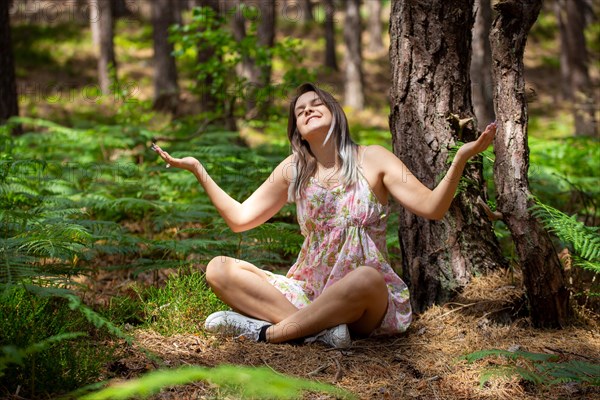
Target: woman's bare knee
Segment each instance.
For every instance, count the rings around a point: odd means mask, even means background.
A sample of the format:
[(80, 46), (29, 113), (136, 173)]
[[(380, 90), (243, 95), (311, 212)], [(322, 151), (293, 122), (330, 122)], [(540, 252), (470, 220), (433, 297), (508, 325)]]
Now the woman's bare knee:
[(214, 290), (217, 289), (222, 290), (236, 284), (240, 279), (245, 280), (239, 276), (242, 271), (245, 271), (253, 273), (264, 279), (266, 279), (265, 273), (255, 266), (245, 261), (225, 256), (217, 256), (208, 263), (206, 269), (206, 279), (208, 283)]
[(217, 256), (212, 259), (206, 266), (206, 278), (207, 282), (213, 289), (216, 287), (221, 287), (225, 285), (227, 280), (230, 273), (231, 259), (230, 257), (222, 256)]
[(383, 292), (387, 295), (387, 287), (383, 276), (379, 271), (374, 268), (366, 266), (361, 266), (347, 275), (347, 277), (350, 281), (349, 284), (352, 290), (351, 291), (354, 295), (362, 297), (369, 297), (372, 295), (377, 295)]

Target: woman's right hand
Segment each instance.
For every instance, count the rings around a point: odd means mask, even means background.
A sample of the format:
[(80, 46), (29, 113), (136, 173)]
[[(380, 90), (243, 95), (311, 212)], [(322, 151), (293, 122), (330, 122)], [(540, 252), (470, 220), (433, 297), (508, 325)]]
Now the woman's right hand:
[(170, 155), (166, 151), (162, 150), (159, 146), (153, 143), (151, 149), (157, 153), (167, 164), (167, 168), (172, 167), (184, 169), (193, 172), (197, 170), (200, 165), (200, 163), (197, 159), (193, 157), (175, 158)]

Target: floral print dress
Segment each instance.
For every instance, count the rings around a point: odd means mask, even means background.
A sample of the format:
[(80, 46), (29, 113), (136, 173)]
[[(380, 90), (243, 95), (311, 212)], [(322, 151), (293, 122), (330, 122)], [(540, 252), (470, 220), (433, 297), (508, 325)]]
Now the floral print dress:
[(393, 334), (403, 332), (408, 328), (412, 316), (407, 285), (401, 279), (392, 269), (388, 260), (386, 240), (386, 230), (389, 206), (381, 204), (372, 191), (365, 177), (360, 173), (356, 183), (349, 187), (339, 186), (332, 188), (321, 186), (315, 178), (311, 179), (305, 190), (304, 196), (296, 202), (298, 221), (305, 239), (297, 260), (285, 276), (267, 273), (271, 283), (277, 288), (298, 308), (304, 307), (316, 298), (328, 287), (359, 266), (371, 266), (383, 274), (389, 293), (388, 308), (381, 325), (373, 334)]

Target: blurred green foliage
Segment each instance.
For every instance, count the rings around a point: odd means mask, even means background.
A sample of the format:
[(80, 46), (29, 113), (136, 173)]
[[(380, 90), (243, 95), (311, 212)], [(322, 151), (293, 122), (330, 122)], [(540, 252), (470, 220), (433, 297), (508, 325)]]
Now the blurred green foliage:
[[(192, 85), (190, 89), (201, 101), (210, 99), (210, 118), (232, 117), (241, 118), (251, 115), (265, 120), (279, 111), (272, 106), (275, 99), (287, 98), (288, 92), (303, 82), (314, 80), (314, 73), (301, 66), (299, 51), (302, 41), (289, 37), (278, 40), (270, 47), (260, 43), (257, 33), (257, 23), (260, 19), (255, 16), (260, 11), (255, 7), (241, 3), (236, 13), (249, 21), (249, 26), (244, 37), (239, 40), (228, 26), (234, 17), (233, 12), (226, 16), (218, 15), (211, 7), (198, 7), (193, 9), (192, 18), (187, 25), (172, 27), (170, 39), (175, 45), (175, 56), (181, 60), (183, 73), (192, 75)], [(285, 71), (279, 83), (270, 82), (266, 86), (259, 76), (259, 82), (252, 81), (248, 76), (240, 75), (238, 69), (248, 62), (260, 71), (260, 76), (266, 68), (269, 72), (278, 61), (280, 68)]]
[(301, 398), (304, 391), (308, 391), (329, 394), (339, 399), (355, 399), (356, 397), (350, 392), (328, 384), (282, 375), (266, 367), (245, 367), (224, 365), (213, 368), (206, 368), (195, 366), (189, 366), (168, 370), (160, 370), (149, 373), (139, 378), (102, 389), (81, 397), (82, 400), (88, 400), (146, 398), (164, 388), (203, 380), (219, 387), (219, 397), (229, 398), (231, 396), (242, 399), (294, 399)]
[(45, 398), (67, 393), (80, 387), (96, 381), (102, 374), (106, 364), (112, 357), (117, 343), (109, 341), (107, 336), (100, 331), (83, 315), (72, 310), (67, 299), (54, 296), (35, 294), (20, 284), (8, 287), (1, 285), (0, 293), (0, 394), (17, 393), (24, 398)]

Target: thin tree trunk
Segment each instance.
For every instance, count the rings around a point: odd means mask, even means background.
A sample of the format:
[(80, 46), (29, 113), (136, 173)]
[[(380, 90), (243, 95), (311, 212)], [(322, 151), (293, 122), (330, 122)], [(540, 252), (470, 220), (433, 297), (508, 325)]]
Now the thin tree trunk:
[(345, 59), (345, 87), (344, 104), (356, 110), (363, 110), (365, 102), (362, 63), (362, 49), (361, 38), (362, 30), (359, 11), (360, 7), (360, 0), (346, 0), (346, 12), (344, 24), (344, 39), (346, 48)]
[(189, 3), (185, 1), (181, 0), (174, 0), (173, 2), (173, 6), (174, 24), (181, 25), (179, 26), (183, 25), (183, 12), (189, 10)]
[(566, 288), (562, 268), (549, 236), (540, 223), (531, 214), (529, 210), (533, 203), (530, 194), (527, 175), (529, 152), (527, 141), (527, 105), (525, 93), (523, 54), (528, 33), (540, 11), (542, 0), (505, 0), (498, 3), (495, 8), (498, 14), (493, 23), (490, 35), (493, 61), (494, 94), (498, 127), (495, 143), (496, 158), (494, 168), (494, 175), (498, 194), (497, 205), (511, 233), (519, 260), (530, 305), (531, 318), (536, 327), (559, 327), (565, 324), (568, 314), (568, 304), (569, 294)]
[(368, 8), (368, 24), (369, 40), (367, 50), (371, 53), (377, 54), (384, 50), (382, 24), (381, 18), (382, 6), (381, 0), (367, 0), (366, 4)]
[(325, 16), (324, 26), (325, 28), (325, 39), (326, 43), (325, 54), (325, 66), (335, 71), (338, 71), (338, 66), (336, 52), (335, 27), (335, 23), (334, 19), (335, 9), (334, 0), (324, 0)]
[(89, 0), (89, 16), (90, 26), (92, 38), (92, 42), (95, 49), (98, 49), (100, 45), (100, 26), (99, 22), (100, 14), (98, 0)]
[(562, 88), (563, 96), (573, 103), (573, 112), (575, 124), (575, 134), (589, 136), (600, 135), (595, 113), (597, 110), (594, 97), (591, 90), (591, 82), (588, 71), (588, 53), (585, 40), (584, 30), (586, 25), (585, 16), (586, 12), (589, 8), (584, 0), (559, 0), (555, 3), (557, 17), (560, 29), (561, 53), (560, 59), (561, 63)]
[(313, 10), (312, 4), (311, 0), (298, 0), (297, 2), (300, 7), (302, 14), (302, 20), (305, 22), (309, 22), (314, 21)]
[[(234, 14), (231, 20), (231, 27), (233, 35), (237, 42), (241, 42), (246, 36), (246, 25), (244, 16), (241, 10), (241, 4), (244, 2), (240, 0), (232, 0), (229, 4), (232, 8), (227, 12), (233, 12)], [(237, 67), (237, 72), (238, 76), (242, 77), (251, 82), (257, 80), (253, 75), (255, 71), (253, 67), (253, 63), (250, 57), (244, 56), (241, 62)]]
[[(264, 48), (272, 48), (274, 44), (275, 34), (275, 19), (276, 13), (275, 6), (275, 2), (271, 0), (260, 0), (258, 4), (261, 17), (257, 27), (257, 39), (258, 45)], [(253, 74), (255, 81), (251, 85), (263, 91), (270, 86), (271, 80), (271, 63), (261, 66), (254, 65), (255, 72)], [(254, 101), (255, 105), (249, 105), (248, 109), (251, 113), (251, 117), (266, 118), (270, 104), (270, 94), (266, 93), (266, 98), (262, 98), (258, 109), (252, 110), (256, 107), (256, 98), (257, 94), (253, 94), (249, 97)]]
[[(200, 86), (199, 84), (200, 89), (199, 98), (201, 110), (204, 112), (215, 112), (218, 105), (218, 99), (216, 99), (211, 90), (212, 90), (213, 80), (210, 75), (206, 77)], [(197, 52), (197, 59), (199, 64), (203, 64), (213, 57), (215, 53), (214, 49), (200, 46)], [(216, 15), (220, 15), (218, 0), (193, 0), (197, 3), (193, 6), (204, 7), (209, 7), (214, 11)], [(231, 121), (225, 125), (231, 126)]]
[(126, 17), (130, 15), (131, 15), (131, 13), (127, 6), (125, 0), (112, 0), (112, 15), (115, 20), (119, 18)]
[(476, 117), (478, 129), (483, 130), (491, 122), (495, 120), (493, 97), (493, 88), (491, 72), (491, 52), (489, 40), (489, 35), (492, 19), (492, 15), (491, 0), (475, 0), (475, 22), (473, 30), (473, 34), (471, 66), (471, 87), (474, 109)]
[(96, 31), (99, 51), (98, 60), (98, 75), (101, 92), (105, 94), (110, 94), (112, 86), (117, 82), (113, 82), (113, 77), (116, 78), (117, 74), (117, 65), (115, 57), (113, 38), (114, 38), (114, 26), (112, 12), (112, 0), (90, 0), (91, 16), (92, 32)]
[[(0, 124), (4, 123), (11, 117), (19, 115), (19, 108), (16, 81), (14, 59), (12, 47), (9, 8), (9, 3), (4, 1), (0, 3)], [(13, 129), (13, 134), (20, 134), (21, 130), (20, 127)]]
[[(241, 5), (244, 1), (238, 0), (225, 1), (225, 6), (231, 8), (224, 10), (227, 13), (234, 13), (231, 19), (230, 24), (234, 38), (240, 43), (246, 36), (246, 32), (245, 19), (241, 11)], [(243, 56), (242, 60), (236, 67), (236, 72), (238, 76), (250, 81), (254, 78), (252, 75), (254, 72), (252, 60), (248, 56)], [(237, 123), (235, 117), (235, 98), (228, 104), (224, 104), (225, 116), (224, 115), (226, 127), (230, 130), (237, 130)]]
[(172, 54), (174, 49), (173, 45), (169, 40), (169, 27), (175, 23), (175, 3), (180, 0), (155, 0), (152, 4), (153, 28), (154, 54), (154, 99), (153, 108), (157, 110), (166, 111), (173, 113), (177, 110), (179, 99), (179, 89), (177, 81), (177, 70), (174, 56)]
[[(448, 169), (448, 150), (459, 140), (466, 142), (477, 139), (477, 131), (469, 123), (462, 127), (453, 115), (457, 115), (461, 119), (473, 116), (470, 92), (469, 71), (473, 17), (473, 0), (397, 0), (392, 3), (390, 30), (390, 58), (392, 69), (391, 106), (390, 124), (392, 133), (394, 153), (403, 161), (411, 172), (432, 190)], [(419, 313), (432, 304), (446, 302), (466, 285), (474, 275), (506, 265), (486, 212), (486, 201), (480, 157), (468, 163), (463, 178), (465, 185), (461, 185), (448, 213), (441, 221), (432, 221), (419, 217), (404, 209), (400, 213), (400, 237), (404, 279), (410, 285), (413, 309)]]

